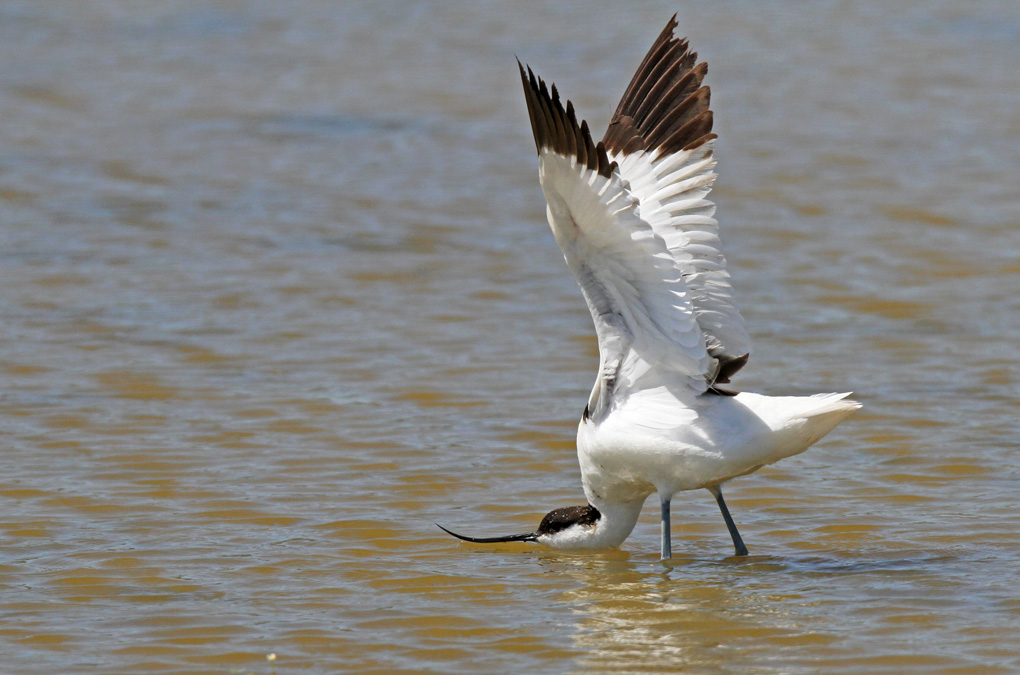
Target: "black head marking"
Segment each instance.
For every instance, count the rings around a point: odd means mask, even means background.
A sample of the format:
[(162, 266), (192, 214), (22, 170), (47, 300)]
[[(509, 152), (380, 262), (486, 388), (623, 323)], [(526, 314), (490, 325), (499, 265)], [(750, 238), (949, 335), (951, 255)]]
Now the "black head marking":
[(540, 535), (551, 535), (564, 530), (575, 524), (587, 526), (595, 526), (602, 514), (594, 507), (588, 504), (581, 506), (566, 507), (551, 511), (543, 518), (535, 534)]

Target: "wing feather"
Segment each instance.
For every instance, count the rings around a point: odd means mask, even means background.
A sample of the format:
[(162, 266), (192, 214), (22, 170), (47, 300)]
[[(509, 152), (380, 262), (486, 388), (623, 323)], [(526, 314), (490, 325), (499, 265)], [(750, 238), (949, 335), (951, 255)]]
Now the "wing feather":
[(569, 101), (565, 109), (554, 86), (549, 90), (543, 81), (521, 65), (521, 74), (539, 156), (540, 181), (547, 200), (548, 221), (588, 304), (596, 328), (600, 350), (600, 374), (588, 406), (590, 414), (598, 414), (621, 388), (634, 389), (648, 371), (676, 373), (696, 393), (703, 392), (714, 378), (715, 360), (709, 357), (702, 331), (696, 319), (690, 293), (666, 241), (639, 215), (640, 205), (601, 142), (594, 143), (584, 121), (579, 126)]
[(712, 119), (709, 88), (702, 84), (708, 68), (689, 48), (686, 40), (675, 38), (675, 15), (654, 43), (623, 96), (604, 139), (608, 158), (617, 164), (620, 175), (639, 204), (639, 215), (663, 241), (681, 272), (689, 291), (694, 314), (703, 334), (709, 354), (719, 362), (715, 381), (725, 382), (745, 364), (752, 345), (733, 297), (733, 291), (718, 235), (718, 224), (714, 217), (715, 205), (707, 198), (716, 176), (714, 169)]

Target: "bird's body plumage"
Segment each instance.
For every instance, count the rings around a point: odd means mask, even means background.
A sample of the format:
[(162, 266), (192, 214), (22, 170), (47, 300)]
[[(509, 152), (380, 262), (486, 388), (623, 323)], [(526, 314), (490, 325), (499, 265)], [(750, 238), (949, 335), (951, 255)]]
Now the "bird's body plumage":
[(585, 122), (578, 123), (571, 103), (562, 104), (558, 92), (521, 65), (522, 80), (538, 153), (540, 182), (546, 198), (548, 222), (591, 312), (599, 343), (600, 367), (578, 430), (577, 449), (589, 510), (583, 523), (533, 532), (533, 541), (562, 548), (619, 546), (633, 529), (645, 498), (657, 492), (664, 508), (663, 556), (668, 556), (669, 501), (678, 492), (706, 487), (717, 497), (739, 553), (744, 551), (718, 487), (728, 480), (805, 450), (860, 406), (842, 393), (803, 397), (771, 397), (720, 389), (747, 362), (751, 344), (736, 306), (709, 193), (716, 176), (709, 90), (702, 84), (707, 68), (675, 33), (675, 16), (653, 45), (625, 93), (602, 142), (594, 142)]
[[(577, 446), (584, 489), (590, 504), (607, 514), (601, 526), (615, 529), (613, 503), (641, 506), (651, 493), (668, 500), (678, 492), (718, 486), (729, 480), (804, 451), (860, 406), (846, 399), (847, 394), (827, 394), (805, 397), (772, 397), (748, 392), (730, 396), (702, 395), (685, 402), (666, 392), (643, 391), (618, 404), (602, 421), (584, 420), (579, 424)], [(631, 516), (627, 509), (620, 517), (624, 520)], [(622, 538), (609, 545), (621, 545)]]

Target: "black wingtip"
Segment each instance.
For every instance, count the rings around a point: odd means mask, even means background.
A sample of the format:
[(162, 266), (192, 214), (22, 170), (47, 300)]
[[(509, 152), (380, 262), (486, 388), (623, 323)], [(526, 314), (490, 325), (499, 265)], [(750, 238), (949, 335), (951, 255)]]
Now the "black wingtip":
[(594, 142), (584, 120), (579, 123), (572, 103), (568, 100), (565, 105), (555, 84), (549, 85), (517, 58), (537, 152), (541, 154), (546, 149), (566, 157), (576, 157), (577, 163), (607, 178), (612, 176), (615, 166), (608, 158), (605, 146)]
[(702, 85), (707, 69), (706, 64), (697, 62), (697, 53), (692, 51), (686, 38), (676, 37), (677, 15), (673, 15), (648, 52), (627, 88), (611, 121), (604, 140), (608, 151), (614, 155), (629, 154), (639, 151), (651, 152), (657, 149), (668, 154), (698, 148), (713, 140), (709, 93)]
[(493, 543), (514, 542), (521, 541), (526, 542), (537, 541), (538, 534), (534, 532), (530, 533), (497, 537), (484, 537), (478, 538), (465, 536), (454, 532), (436, 523), (434, 524), (442, 530), (453, 537), (461, 540), (473, 543)]
[(737, 357), (716, 356), (719, 360), (719, 367), (715, 382), (718, 383), (729, 383), (732, 376), (733, 376), (746, 365), (749, 359), (749, 353), (745, 353), (744, 355)]

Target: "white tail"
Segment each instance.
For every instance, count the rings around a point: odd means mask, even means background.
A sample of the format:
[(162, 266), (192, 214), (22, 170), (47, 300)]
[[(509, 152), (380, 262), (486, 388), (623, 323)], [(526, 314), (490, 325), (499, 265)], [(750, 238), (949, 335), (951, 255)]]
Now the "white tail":
[(798, 397), (774, 397), (743, 393), (739, 395), (739, 400), (745, 403), (773, 430), (776, 454), (765, 463), (770, 463), (802, 452), (825, 436), (843, 420), (861, 407), (860, 403), (847, 397), (852, 394), (847, 392)]
[(830, 413), (841, 413), (840, 420), (862, 407), (860, 403), (852, 399), (847, 398), (853, 392), (820, 394), (802, 398), (806, 405), (811, 405), (800, 415), (805, 418), (809, 418)]
[(847, 398), (851, 393), (820, 394), (799, 399), (803, 407), (799, 411), (788, 409), (788, 419), (781, 434), (791, 433), (802, 445), (800, 452), (817, 442), (851, 414), (863, 406), (857, 401)]

